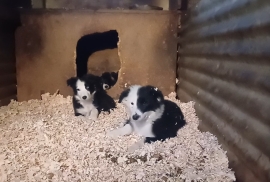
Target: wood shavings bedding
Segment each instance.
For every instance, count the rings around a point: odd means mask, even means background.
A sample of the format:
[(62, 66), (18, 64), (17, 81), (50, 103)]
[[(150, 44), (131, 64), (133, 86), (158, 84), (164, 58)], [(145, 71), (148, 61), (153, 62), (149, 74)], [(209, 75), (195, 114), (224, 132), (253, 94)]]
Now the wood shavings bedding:
[(177, 103), (181, 108), (188, 124), (178, 132), (178, 137), (170, 139), (164, 142), (159, 142), (148, 144), (131, 154), (127, 153), (127, 148), (140, 138), (134, 135), (121, 137), (114, 139), (105, 137), (105, 132), (122, 124), (126, 116), (123, 105), (117, 104), (118, 108), (109, 115), (105, 114), (100, 115), (98, 121), (93, 122), (85, 117), (74, 117), (71, 101), (71, 97), (64, 98), (60, 95), (52, 95), (46, 94), (42, 95), (42, 100), (31, 100), (27, 102), (17, 102), (13, 101), (7, 106), (0, 108), (0, 181), (20, 182), (43, 181), (64, 181), (81, 182), (85, 181), (102, 182), (143, 181), (151, 181), (155, 182), (162, 181), (184, 181), (189, 182), (193, 181), (226, 182), (230, 182), (235, 180), (234, 173), (228, 167), (228, 160), (225, 151), (222, 150), (215, 136), (207, 132), (202, 133), (197, 129), (198, 125), (198, 119), (195, 114), (193, 102), (185, 103), (181, 103), (175, 99), (175, 93), (171, 93), (167, 98)]

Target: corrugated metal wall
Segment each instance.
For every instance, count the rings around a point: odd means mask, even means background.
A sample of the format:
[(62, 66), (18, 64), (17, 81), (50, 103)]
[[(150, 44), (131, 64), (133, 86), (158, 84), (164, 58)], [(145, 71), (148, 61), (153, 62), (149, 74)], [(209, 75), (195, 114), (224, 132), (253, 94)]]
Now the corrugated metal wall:
[(270, 125), (270, 0), (202, 0), (192, 7), (191, 11), (182, 12), (188, 14), (188, 18), (181, 27), (179, 41), (180, 45), (178, 63), (178, 73), (179, 81), (177, 89), (178, 97), (183, 101), (188, 101), (192, 100), (196, 101), (196, 106), (197, 115), (203, 120), (200, 124), (200, 129), (214, 133), (227, 151), (230, 160), (230, 164), (236, 172), (238, 181), (257, 182), (270, 182)]
[(15, 30), (19, 23), (19, 17), (15, 10), (13, 8), (13, 3), (6, 1), (0, 1), (0, 106), (5, 105), (9, 103), (11, 99), (16, 99), (16, 81), (15, 58), (15, 38), (14, 34)]

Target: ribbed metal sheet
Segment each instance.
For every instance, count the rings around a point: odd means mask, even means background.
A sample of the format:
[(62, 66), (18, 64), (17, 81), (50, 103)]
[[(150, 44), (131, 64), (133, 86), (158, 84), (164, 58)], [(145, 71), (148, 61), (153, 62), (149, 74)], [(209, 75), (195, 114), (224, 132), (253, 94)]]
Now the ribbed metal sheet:
[(18, 24), (19, 18), (17, 13), (12, 8), (7, 6), (6, 4), (1, 2), (0, 5), (0, 106), (1, 106), (9, 104), (11, 99), (16, 99), (16, 94), (17, 90), (16, 85), (16, 78), (15, 51), (15, 29)]
[(187, 101), (194, 100), (196, 103), (195, 107), (198, 115), (201, 119), (200, 128), (211, 132), (217, 136), (224, 147), (228, 152), (231, 167), (235, 170), (238, 181), (257, 182), (270, 182), (270, 63), (270, 0), (201, 0), (196, 5), (192, 5), (192, 9), (188, 13), (189, 17), (181, 27), (179, 41), (178, 76), (179, 82), (177, 88), (178, 97), (183, 101)]

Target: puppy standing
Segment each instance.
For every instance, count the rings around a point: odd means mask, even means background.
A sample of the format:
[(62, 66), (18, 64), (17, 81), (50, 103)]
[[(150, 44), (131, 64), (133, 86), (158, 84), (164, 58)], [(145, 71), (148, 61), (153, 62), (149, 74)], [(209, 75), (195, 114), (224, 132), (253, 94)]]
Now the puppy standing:
[(179, 107), (173, 102), (168, 100), (164, 100), (164, 97), (161, 91), (156, 88), (152, 86), (143, 86), (135, 85), (122, 92), (119, 99), (119, 103), (123, 103), (126, 108), (129, 115), (129, 119), (128, 119), (123, 127), (113, 130), (108, 132), (107, 135), (113, 137), (128, 135), (134, 132), (144, 137), (143, 140), (136, 143), (131, 147), (129, 149), (131, 152), (141, 147), (145, 143), (149, 143), (154, 142), (158, 140), (163, 141), (169, 138), (177, 136), (177, 131), (186, 124), (184, 117)]
[(80, 116), (80, 115), (84, 116), (89, 117), (93, 120), (97, 120), (98, 116), (102, 110), (103, 111), (107, 112), (106, 111), (110, 112), (110, 110), (116, 107), (116, 105), (113, 99), (108, 95), (107, 94), (105, 90), (103, 90), (102, 81), (100, 77), (90, 74), (88, 74), (80, 78), (76, 77), (71, 77), (71, 78), (67, 80), (67, 85), (71, 87), (72, 88), (74, 93), (73, 100), (73, 104), (74, 112), (75, 116)]

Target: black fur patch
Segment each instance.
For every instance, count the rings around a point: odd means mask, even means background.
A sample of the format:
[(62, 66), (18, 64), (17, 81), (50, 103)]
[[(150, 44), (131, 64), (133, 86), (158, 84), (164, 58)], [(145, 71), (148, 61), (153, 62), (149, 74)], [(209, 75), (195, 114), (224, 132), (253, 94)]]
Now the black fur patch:
[(130, 91), (130, 89), (127, 89), (125, 90), (121, 93), (119, 98), (118, 103), (121, 103), (124, 98), (127, 97)]

